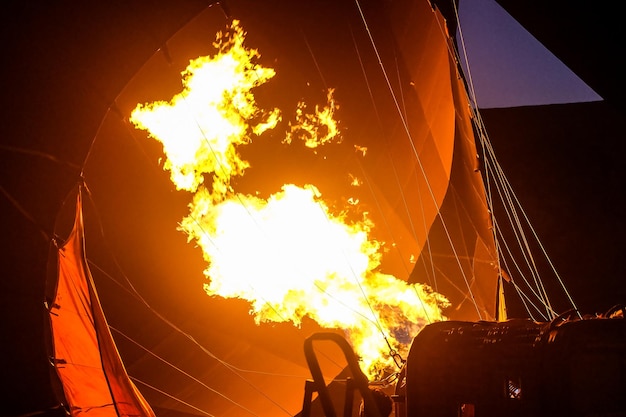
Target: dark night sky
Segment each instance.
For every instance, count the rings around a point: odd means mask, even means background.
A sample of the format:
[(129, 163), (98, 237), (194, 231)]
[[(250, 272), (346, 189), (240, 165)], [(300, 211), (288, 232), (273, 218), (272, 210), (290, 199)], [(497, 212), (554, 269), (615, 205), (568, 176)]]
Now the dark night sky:
[(508, 107), (595, 101), (602, 99), (574, 73), (506, 12), (495, 0), (467, 0), (460, 2), (459, 14), (462, 37), (464, 41), (470, 67), (470, 74), (476, 93), (478, 103), (481, 108)]

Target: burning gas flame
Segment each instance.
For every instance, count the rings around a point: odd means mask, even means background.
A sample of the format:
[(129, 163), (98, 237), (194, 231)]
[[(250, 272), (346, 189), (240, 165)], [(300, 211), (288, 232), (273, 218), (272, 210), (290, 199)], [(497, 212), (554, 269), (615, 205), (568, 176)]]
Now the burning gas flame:
[(242, 175), (248, 164), (239, 157), (236, 147), (251, 142), (250, 135), (259, 135), (268, 129), (275, 127), (280, 118), (279, 109), (264, 113), (257, 106), (251, 89), (269, 81), (275, 74), (275, 70), (254, 64), (253, 60), (260, 55), (256, 51), (243, 47), (244, 35), (242, 28), (235, 22), (232, 26), (233, 36), (219, 34), (214, 45), (219, 51), (214, 57), (201, 57), (193, 60), (182, 74), (184, 90), (167, 102), (157, 102), (146, 105), (138, 105), (131, 115), (131, 120), (137, 128), (148, 130), (151, 136), (161, 142), (167, 158), (164, 168), (170, 171), (172, 181), (179, 190), (196, 191), (203, 182), (204, 174), (213, 174), (213, 197), (219, 199), (226, 193), (232, 176)]
[[(201, 247), (208, 266), (205, 273), (210, 282), (205, 285), (206, 294), (248, 300), (257, 323), (290, 321), (297, 327), (306, 316), (324, 327), (344, 329), (356, 352), (362, 359), (363, 371), (372, 378), (393, 364), (389, 351), (405, 353), (411, 339), (425, 323), (444, 319), (440, 310), (448, 304), (444, 297), (423, 286), (411, 285), (378, 271), (381, 261), (381, 243), (370, 238), (372, 223), (365, 217), (349, 223), (344, 214), (334, 214), (322, 199), (322, 194), (313, 184), (303, 187), (287, 184), (267, 199), (235, 192), (231, 184), (232, 177), (242, 175), (251, 165), (239, 156), (236, 148), (250, 143), (267, 129), (276, 129), (282, 113), (277, 109), (263, 111), (257, 107), (252, 90), (272, 78), (276, 72), (253, 62), (259, 57), (258, 52), (244, 47), (245, 34), (236, 20), (228, 32), (217, 36), (215, 56), (199, 58), (191, 62), (183, 74), (183, 90), (169, 101), (136, 106), (130, 121), (162, 143), (167, 160), (164, 166), (177, 188), (194, 192), (189, 215), (182, 220), (180, 228)], [(311, 148), (339, 140), (339, 129), (334, 117), (335, 104), (331, 90), (327, 94), (328, 105), (309, 114), (305, 114), (306, 104), (298, 104), (296, 119), (285, 134), (287, 143), (296, 135)], [(214, 180), (209, 188), (204, 182), (205, 175)]]
[(336, 139), (340, 139), (338, 124), (334, 117), (335, 111), (338, 107), (335, 102), (333, 97), (334, 89), (329, 89), (327, 96), (328, 104), (321, 109), (316, 104), (314, 113), (306, 113), (307, 104), (302, 101), (298, 103), (296, 111), (296, 120), (294, 124), (290, 124), (290, 128), (283, 142), (290, 144), (295, 136), (303, 140), (307, 148), (314, 148), (329, 143)]

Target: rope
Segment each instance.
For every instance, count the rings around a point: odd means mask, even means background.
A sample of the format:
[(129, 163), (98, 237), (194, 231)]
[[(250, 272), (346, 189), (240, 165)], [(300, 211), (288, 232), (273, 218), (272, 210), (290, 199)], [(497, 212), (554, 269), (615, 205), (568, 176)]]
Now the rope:
[[(289, 412), (269, 397), (261, 390), (240, 374), (243, 371), (231, 365), (214, 354), (198, 342), (189, 334), (185, 332), (168, 319), (151, 307), (149, 303), (145, 300), (132, 284), (129, 278), (123, 272), (122, 274), (123, 278), (130, 288), (129, 292), (145, 306), (150, 311), (158, 318), (173, 329), (185, 337), (201, 349), (206, 354), (213, 359), (217, 361), (253, 388), (261, 395), (288, 414)], [(110, 251), (114, 262), (118, 269), (122, 272), (122, 269), (112, 251)], [(91, 201), (95, 209), (95, 204), (90, 193), (85, 184), (85, 188), (88, 192)], [(102, 227), (102, 223), (98, 220), (103, 239), (107, 242), (104, 238), (104, 232)], [(119, 285), (120, 283), (116, 280), (112, 280)], [(96, 217), (99, 219), (96, 211)]]
[(139, 383), (157, 392), (186, 406), (199, 412), (204, 415), (211, 417), (215, 417), (214, 415), (207, 412), (184, 401), (176, 397), (141, 380), (137, 378), (130, 376), (130, 379), (137, 383)]
[[(383, 130), (383, 126), (378, 107), (374, 98), (370, 83), (363, 62), (353, 31), (351, 31), (353, 43), (359, 62), (367, 88), (371, 103), (375, 112), (379, 128), (385, 140), (388, 141), (388, 137)], [(403, 207), (409, 221), (410, 229), (415, 242), (419, 242), (417, 235), (416, 228), (411, 217), (406, 197), (399, 178), (396, 165), (387, 147), (387, 152), (394, 176), (395, 183), (402, 198)], [(378, 209), (382, 216), (387, 230), (392, 237), (392, 242), (397, 243), (387, 219), (384, 215), (378, 198), (372, 187), (370, 179), (361, 163), (357, 159), (363, 175)], [(432, 271), (432, 276), (434, 283), (430, 282), (428, 283), (437, 291), (436, 275), (434, 269), (434, 263), (432, 257), (432, 252), (430, 249), (430, 242), (427, 238), (426, 243)], [(408, 276), (411, 272), (405, 262), (405, 259), (400, 252), (400, 245), (393, 244), (394, 248), (398, 253)], [(415, 293), (424, 308), (424, 303), (416, 289)], [(423, 229), (426, 233), (427, 229), (424, 216), (422, 217), (423, 225)], [(424, 263), (427, 261), (420, 255), (420, 261)], [(427, 313), (428, 322), (432, 324), (432, 321)], [(402, 99), (403, 105), (406, 102)], [(400, 88), (401, 93), (404, 90)], [(421, 211), (423, 214), (423, 205)], [(420, 198), (420, 205), (422, 201)]]
[[(356, 5), (370, 40), (372, 46), (378, 60), (379, 65), (383, 74), (397, 110), (404, 130), (423, 177), (426, 181), (428, 193), (434, 204), (438, 205), (429, 180), (427, 176), (417, 150), (413, 142), (412, 137), (405, 118), (403, 116), (396, 96), (391, 85), (388, 75), (364, 15), (359, 3), (359, 0), (355, 0)], [(437, 215), (440, 220), (449, 243), (464, 281), (472, 302), (478, 316), (482, 321), (482, 315), (479, 308), (464, 270), (460, 263), (459, 258), (446, 225), (440, 213), (437, 209)]]
[[(199, 384), (208, 390), (218, 395), (231, 403), (236, 406), (242, 409), (252, 415), (257, 415), (257, 414), (230, 398), (218, 391), (205, 384), (205, 383), (176, 366), (137, 342), (119, 330), (114, 327), (109, 325), (109, 328), (113, 330), (143, 350), (164, 363), (178, 371), (190, 379)], [(182, 402), (181, 400), (178, 401)]]
[[(462, 48), (466, 71), (466, 79), (468, 86), (467, 92), (474, 111), (474, 119), (486, 164), (485, 174), (488, 193), (488, 202), (492, 215), (492, 219), (497, 245), (501, 240), (506, 246), (506, 241), (497, 237), (503, 235), (494, 217), (493, 200), (491, 193), (491, 183), (495, 184), (496, 188), (504, 207), (511, 228), (517, 239), (527, 266), (535, 282), (535, 286), (530, 285), (516, 262), (512, 253), (507, 247), (509, 255), (515, 264), (518, 271), (529, 288), (545, 308), (550, 318), (554, 317), (555, 313), (551, 306), (543, 281), (539, 276), (539, 272), (520, 218), (515, 207), (519, 208), (522, 218), (532, 234), (534, 241), (539, 245), (542, 256), (548, 263), (553, 273), (567, 297), (570, 303), (582, 318), (575, 303), (547, 253), (540, 239), (520, 203), (497, 160), (488, 136), (487, 131), (479, 111), (466, 48), (457, 8), (454, 8), (456, 14), (457, 28)], [(520, 295), (526, 307), (526, 303), (529, 299), (514, 282), (514, 286)], [(528, 313), (532, 316), (531, 312), (527, 309)], [(454, 57), (459, 58), (458, 54)]]

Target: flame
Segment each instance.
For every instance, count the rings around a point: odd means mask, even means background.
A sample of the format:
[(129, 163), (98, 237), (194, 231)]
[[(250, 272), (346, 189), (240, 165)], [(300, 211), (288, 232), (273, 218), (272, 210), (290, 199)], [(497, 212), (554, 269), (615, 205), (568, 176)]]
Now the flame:
[[(183, 90), (168, 102), (157, 102), (136, 107), (130, 118), (137, 128), (147, 130), (150, 136), (162, 143), (167, 160), (164, 165), (176, 187), (193, 193), (189, 215), (181, 221), (180, 229), (201, 248), (208, 266), (204, 272), (208, 279), (205, 289), (208, 295), (249, 300), (256, 323), (289, 321), (298, 327), (306, 316), (324, 327), (344, 329), (357, 354), (362, 358), (363, 371), (372, 378), (394, 364), (389, 352), (405, 353), (412, 338), (425, 323), (444, 319), (441, 311), (448, 301), (425, 286), (411, 285), (379, 271), (383, 244), (369, 237), (374, 224), (365, 215), (357, 221), (347, 221), (348, 205), (342, 214), (333, 213), (323, 200), (321, 192), (313, 184), (301, 187), (288, 183), (267, 199), (236, 192), (231, 184), (232, 177), (242, 175), (251, 164), (240, 157), (237, 147), (249, 144), (266, 130), (276, 128), (281, 120), (281, 111), (277, 109), (267, 111), (258, 109), (252, 90), (271, 79), (276, 73), (253, 62), (260, 57), (257, 51), (244, 47), (245, 33), (234, 20), (229, 32), (218, 34), (215, 45), (217, 54), (193, 60), (182, 74)], [(328, 104), (310, 114), (305, 113), (306, 105), (299, 102), (295, 121), (290, 124), (284, 142), (289, 143), (296, 134), (309, 148), (340, 141), (338, 124), (334, 119), (335, 102), (332, 88), (327, 95)], [(213, 181), (210, 187), (204, 183), (205, 176), (211, 176)], [(353, 177), (353, 186), (359, 181)]]
[(296, 122), (290, 125), (290, 130), (287, 134), (283, 142), (289, 144), (292, 142), (294, 135), (304, 141), (306, 147), (313, 149), (331, 142), (340, 139), (338, 125), (337, 121), (334, 118), (335, 111), (338, 107), (333, 98), (334, 89), (329, 89), (327, 93), (327, 105), (320, 109), (319, 105), (316, 104), (314, 113), (306, 113), (307, 104), (302, 101), (298, 103), (296, 111)]
[(201, 57), (193, 60), (182, 74), (183, 90), (168, 102), (161, 101), (145, 105), (138, 105), (132, 113), (130, 120), (137, 128), (149, 131), (151, 136), (162, 143), (167, 160), (163, 167), (171, 172), (171, 180), (179, 190), (196, 191), (203, 182), (205, 174), (213, 174), (213, 184), (214, 198), (218, 200), (229, 188), (231, 176), (242, 175), (249, 164), (241, 159), (236, 150), (236, 146), (249, 143), (251, 134), (258, 135), (276, 126), (281, 117), (278, 108), (266, 113), (258, 109), (251, 89), (267, 82), (275, 75), (275, 70), (252, 63), (260, 54), (255, 50), (243, 47), (244, 31), (235, 20), (231, 27), (232, 34), (219, 33), (214, 46), (219, 50), (215, 57)]
[(356, 151), (360, 152), (364, 156), (366, 155), (367, 151), (367, 147), (362, 146), (358, 145), (354, 145)]

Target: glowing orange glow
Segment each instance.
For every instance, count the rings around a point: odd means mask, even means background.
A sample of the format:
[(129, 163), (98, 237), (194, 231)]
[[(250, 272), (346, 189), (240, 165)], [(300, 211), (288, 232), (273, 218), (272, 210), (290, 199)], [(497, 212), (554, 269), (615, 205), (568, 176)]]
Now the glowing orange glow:
[[(244, 33), (235, 20), (228, 35), (218, 35), (216, 46), (218, 53), (212, 57), (202, 57), (192, 61), (183, 75), (184, 90), (169, 101), (137, 106), (131, 117), (132, 122), (162, 143), (167, 160), (165, 166), (177, 188), (194, 192), (189, 215), (181, 221), (180, 227), (202, 250), (207, 263), (205, 292), (210, 295), (248, 300), (257, 323), (270, 322), (291, 322), (298, 327), (306, 316), (324, 327), (344, 329), (356, 352), (363, 359), (363, 370), (372, 377), (393, 365), (388, 353), (390, 349), (406, 354), (410, 340), (425, 323), (444, 319), (441, 311), (448, 303), (444, 297), (419, 284), (412, 285), (380, 271), (383, 243), (370, 239), (370, 231), (374, 226), (364, 214), (358, 221), (348, 221), (346, 215), (358, 201), (354, 199), (338, 214), (333, 212), (322, 199), (323, 192), (313, 185), (299, 186), (286, 184), (267, 199), (236, 192), (231, 183), (232, 177), (242, 175), (250, 164), (239, 156), (237, 148), (252, 142), (253, 138), (278, 126), (282, 112), (277, 109), (263, 111), (256, 106), (252, 89), (271, 80), (275, 72), (254, 63), (260, 54), (243, 46)], [(334, 119), (335, 102), (332, 88), (327, 95), (328, 105), (307, 115), (305, 103), (298, 104), (295, 123), (290, 124), (283, 143), (290, 143), (293, 138), (303, 139), (308, 148), (340, 142), (338, 123)], [(203, 183), (204, 175), (213, 177), (211, 187)], [(360, 185), (358, 178), (352, 176), (352, 186)], [(364, 156), (366, 148), (357, 148)]]

